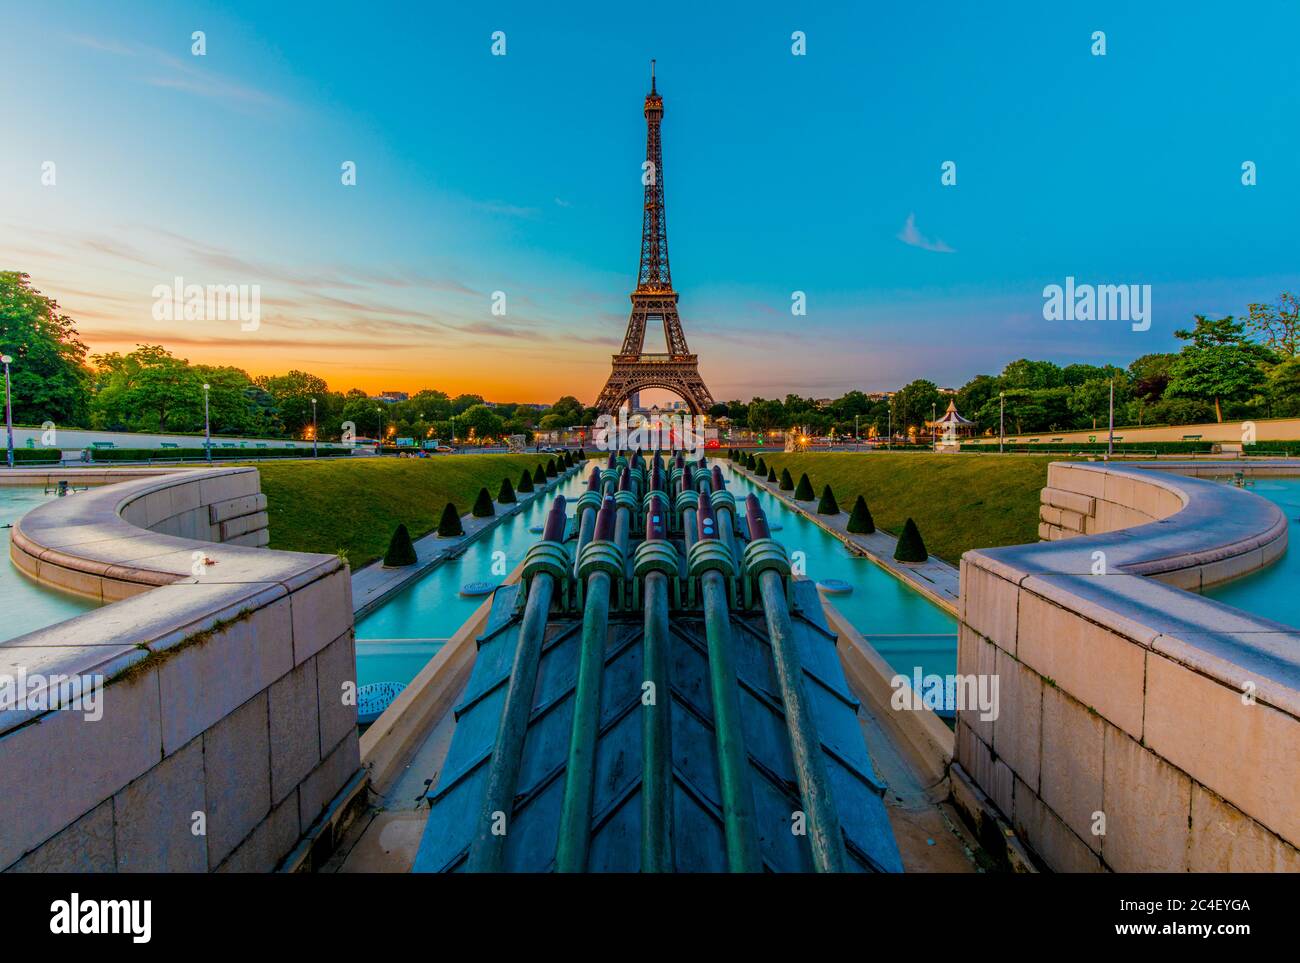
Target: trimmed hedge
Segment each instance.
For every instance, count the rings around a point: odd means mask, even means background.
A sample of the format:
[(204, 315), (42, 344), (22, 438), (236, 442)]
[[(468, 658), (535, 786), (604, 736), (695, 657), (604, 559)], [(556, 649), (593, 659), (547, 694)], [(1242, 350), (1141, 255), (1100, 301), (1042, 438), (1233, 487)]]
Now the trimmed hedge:
[(384, 567), (402, 567), (412, 565), (417, 562), (417, 556), (407, 527), (404, 523), (399, 524), (392, 537), (382, 563)]
[(876, 529), (874, 520), (862, 495), (858, 495), (852, 510), (851, 516), (847, 524), (847, 531), (856, 534), (867, 534), (874, 533)]
[[(172, 449), (150, 448), (114, 448), (110, 449), (88, 449), (94, 461), (144, 461), (152, 459), (169, 460), (183, 459), (190, 460), (204, 460), (206, 456), (204, 448), (184, 448)], [(281, 457), (312, 458), (311, 446), (291, 448), (220, 448), (214, 446), (211, 450), (213, 460), (247, 460), (251, 458), (274, 458)], [(353, 449), (320, 447), (317, 451), (320, 457), (349, 455)], [(29, 450), (34, 454), (41, 452), (37, 449)]]
[(796, 501), (811, 501), (816, 497), (807, 473), (803, 473), (796, 488), (793, 496)]
[(497, 498), (498, 502), (504, 504), (516, 503), (517, 500), (513, 484), (507, 476), (502, 481)]
[(491, 517), (495, 515), (495, 507), (492, 499), (486, 487), (481, 487), (472, 508), (471, 513), (476, 518)]
[(828, 483), (824, 488), (817, 510), (818, 514), (829, 515), (835, 515), (839, 514), (840, 510), (832, 489)]
[(532, 479), (535, 486), (545, 486), (547, 477), (544, 466), (539, 463), (534, 473)]
[(558, 476), (558, 471), (555, 459), (551, 458), (545, 465), (545, 473), (546, 477), (554, 478)]
[(776, 482), (778, 481), (776, 473), (774, 467), (769, 467), (768, 470), (766, 480), (769, 482)]
[(926, 561), (929, 556), (918, 528), (910, 515), (906, 520), (903, 530), (897, 542), (894, 557), (897, 561), (917, 563)]
[[(1205, 441), (1124, 442), (1116, 441), (1114, 445), (1114, 451), (1143, 451), (1159, 453), (1210, 453), (1216, 442)], [(1092, 452), (1105, 453), (1109, 448), (1105, 441), (1095, 442), (1067, 442), (1051, 443), (1005, 442), (1004, 446), (1012, 450), (1025, 449), (1036, 452)], [(962, 443), (960, 451), (997, 451), (997, 445), (996, 441), (989, 443)], [(1268, 443), (1261, 443), (1258, 447), (1268, 447)]]
[(522, 474), (516, 490), (521, 493), (531, 493), (535, 490), (531, 474), (525, 469)]
[(779, 484), (779, 489), (787, 491), (794, 489), (794, 483), (789, 471), (786, 467), (782, 469)]
[(766, 475), (768, 471), (765, 459), (760, 457), (757, 462), (756, 473), (762, 475)]
[(464, 534), (459, 513), (454, 504), (449, 502), (445, 507), (437, 529), (438, 535), (445, 537), (456, 537)]

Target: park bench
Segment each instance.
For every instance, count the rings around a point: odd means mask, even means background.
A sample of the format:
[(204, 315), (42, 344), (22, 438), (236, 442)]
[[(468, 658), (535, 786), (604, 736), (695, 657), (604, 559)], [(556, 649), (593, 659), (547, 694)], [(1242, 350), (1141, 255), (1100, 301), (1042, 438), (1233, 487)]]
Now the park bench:
[(115, 448), (115, 443), (110, 441), (98, 441), (90, 443), (92, 448), (98, 450), (111, 449)]

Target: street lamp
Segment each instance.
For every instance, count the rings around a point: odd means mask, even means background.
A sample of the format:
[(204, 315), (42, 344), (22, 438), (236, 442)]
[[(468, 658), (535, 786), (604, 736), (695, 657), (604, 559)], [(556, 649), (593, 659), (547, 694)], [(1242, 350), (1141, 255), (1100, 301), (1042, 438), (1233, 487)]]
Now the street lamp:
[(999, 429), (999, 452), (1003, 454), (1004, 448), (1004, 420), (1005, 394), (1004, 390), (999, 392), (1000, 404)]
[(384, 423), (383, 412), (383, 408), (377, 408), (377, 439), (376, 450), (377, 454), (382, 453)]
[(203, 384), (204, 398), (205, 432), (205, 446), (206, 458), (209, 463), (212, 461), (212, 454), (210, 428), (209, 407), (209, 394), (210, 386), (207, 382)]
[(932, 402), (932, 444), (937, 447), (937, 404)]
[(855, 414), (855, 448), (860, 447), (860, 438), (859, 415)]
[(1108, 460), (1113, 458), (1114, 432), (1114, 376), (1110, 379), (1109, 402), (1109, 418), (1108, 441)]
[(456, 441), (455, 421), (456, 419), (455, 415), (451, 415), (450, 417), (452, 432), (452, 436), (451, 440), (453, 445), (455, 445)]
[(887, 407), (888, 415), (888, 427), (887, 450), (892, 450), (892, 404)]
[(5, 354), (0, 356), (0, 362), (4, 364), (5, 378), (5, 406), (7, 437), (7, 465), (11, 470), (14, 466), (14, 449), (10, 384), (10, 365), (13, 360), (11, 356)]
[(311, 400), (313, 416), (313, 458), (318, 457), (317, 428), (317, 399), (313, 397)]

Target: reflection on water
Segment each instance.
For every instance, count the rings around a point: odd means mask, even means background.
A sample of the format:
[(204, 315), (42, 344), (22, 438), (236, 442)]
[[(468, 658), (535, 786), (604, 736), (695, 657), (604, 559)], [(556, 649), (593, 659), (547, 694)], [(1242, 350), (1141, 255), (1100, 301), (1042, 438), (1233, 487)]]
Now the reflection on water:
[(1278, 504), (1288, 519), (1288, 547), (1284, 554), (1265, 568), (1247, 576), (1204, 590), (1203, 595), (1263, 617), (1300, 627), (1300, 598), (1295, 591), (1300, 582), (1300, 478), (1275, 478), (1261, 477), (1250, 480), (1247, 490)]
[[(98, 602), (45, 586), (30, 578), (8, 559), (11, 527), (4, 527), (3, 532), (3, 545), (6, 561), (0, 565), (0, 610), (3, 614), (3, 624), (0, 628), (0, 640), (7, 640), (70, 618), (97, 607)], [(0, 525), (11, 526), (31, 510), (57, 496), (43, 494), (43, 488), (2, 486), (0, 490)], [(65, 497), (80, 497), (74, 493)]]

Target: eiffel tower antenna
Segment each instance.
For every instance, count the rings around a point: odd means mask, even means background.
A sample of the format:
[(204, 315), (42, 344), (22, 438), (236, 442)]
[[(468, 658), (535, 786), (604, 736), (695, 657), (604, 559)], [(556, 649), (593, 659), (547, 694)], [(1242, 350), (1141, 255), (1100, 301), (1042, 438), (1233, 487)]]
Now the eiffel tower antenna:
[[(661, 388), (680, 395), (694, 414), (705, 414), (714, 402), (698, 371), (698, 357), (690, 352), (677, 310), (678, 294), (673, 290), (669, 265), (663, 180), (663, 162), (660, 129), (664, 112), (663, 99), (656, 90), (655, 59), (651, 59), (651, 89), (643, 102), (647, 128), (646, 159), (643, 168), (644, 199), (640, 265), (636, 287), (631, 296), (632, 308), (622, 348), (613, 358), (613, 370), (595, 405), (600, 412), (613, 414), (632, 396), (647, 388)], [(663, 324), (667, 354), (644, 353), (646, 323)]]

